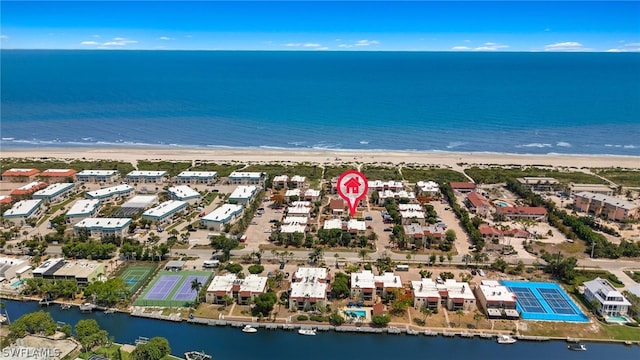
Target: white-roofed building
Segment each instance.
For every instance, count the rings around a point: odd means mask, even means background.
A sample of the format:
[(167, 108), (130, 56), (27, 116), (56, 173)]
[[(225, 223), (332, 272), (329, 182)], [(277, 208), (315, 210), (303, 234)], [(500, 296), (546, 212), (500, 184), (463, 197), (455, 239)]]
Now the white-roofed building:
[(333, 219), (326, 219), (323, 225), (323, 229), (327, 230), (338, 229), (343, 229), (343, 222), (341, 219), (337, 218), (333, 218)]
[(180, 184), (208, 184), (206, 185), (214, 184), (216, 180), (218, 175), (216, 171), (183, 171), (176, 176), (177, 183)]
[(417, 223), (421, 225), (424, 225), (425, 221), (425, 213), (422, 211), (410, 210), (406, 210), (408, 211), (400, 211), (400, 215), (402, 220), (402, 224), (410, 224)]
[(432, 310), (438, 308), (439, 304), (441, 303), (442, 297), (440, 293), (443, 287), (441, 284), (436, 284), (431, 278), (424, 278), (419, 281), (411, 281), (411, 285), (413, 293), (414, 308), (419, 309), (425, 307)]
[(61, 280), (75, 280), (80, 285), (87, 285), (91, 282), (101, 279), (106, 280), (105, 275), (105, 264), (96, 261), (82, 260), (80, 261), (65, 261), (63, 266), (53, 273), (53, 278)]
[(305, 217), (309, 217), (312, 210), (310, 202), (302, 201), (295, 201), (287, 208), (287, 212), (288, 216)]
[(365, 221), (363, 221), (355, 219), (350, 219), (347, 224), (347, 228), (349, 232), (354, 233), (362, 233), (366, 231), (366, 225)]
[(476, 298), (468, 283), (464, 282), (458, 282), (453, 279), (447, 279), (444, 284), (447, 295), (446, 304), (448, 310), (455, 311), (460, 310), (469, 311), (477, 309), (476, 302)]
[(279, 175), (274, 177), (272, 183), (274, 188), (278, 188), (280, 189), (287, 188), (289, 179), (290, 178), (286, 175)]
[(416, 198), (415, 194), (412, 192), (408, 192), (404, 190), (399, 191), (395, 192), (391, 190), (383, 190), (378, 192), (378, 197), (377, 204), (380, 205), (384, 204), (387, 199), (393, 199), (397, 200), (405, 198), (412, 202), (415, 202)]
[(358, 273), (352, 272), (351, 275), (351, 298), (356, 299), (361, 299), (365, 301), (373, 301), (375, 295), (383, 297), (395, 290), (400, 290), (403, 286), (400, 277), (391, 272), (386, 272), (382, 275), (375, 275), (369, 270), (364, 270)]
[(584, 292), (585, 298), (590, 302), (594, 301), (598, 303), (598, 313), (604, 316), (624, 316), (626, 315), (631, 304), (623, 295), (608, 282), (608, 280), (597, 277), (596, 279), (589, 281), (583, 283), (585, 289)]
[(100, 200), (94, 199), (80, 199), (74, 203), (65, 215), (66, 222), (69, 224), (74, 224), (86, 218), (90, 218), (95, 216), (98, 212), (100, 208)]
[(0, 281), (6, 279), (10, 280), (14, 278), (19, 275), (21, 276), (29, 270), (31, 269), (31, 265), (30, 265), (28, 260), (10, 257), (6, 257), (0, 256)]
[(158, 203), (158, 196), (154, 195), (136, 195), (130, 199), (121, 206), (123, 208), (146, 209)]
[(289, 187), (296, 188), (305, 188), (307, 184), (306, 179), (306, 177), (297, 175), (294, 176), (289, 179)]
[(445, 224), (441, 223), (434, 224), (430, 225), (421, 225), (418, 223), (413, 223), (402, 226), (406, 235), (411, 237), (414, 239), (423, 239), (430, 236), (435, 239), (440, 239), (444, 238), (447, 228)]
[(585, 192), (604, 195), (610, 196), (614, 196), (614, 189), (607, 185), (601, 184), (585, 184), (571, 183), (569, 186), (569, 196), (573, 196), (578, 193)]
[(44, 182), (40, 182), (36, 181), (37, 182), (32, 182), (17, 188), (11, 191), (10, 195), (14, 198), (19, 200), (22, 199), (30, 199), (33, 193), (39, 190), (46, 188), (48, 184)]
[(245, 186), (241, 185), (234, 189), (234, 191), (229, 195), (228, 201), (238, 203), (236, 204), (246, 205), (250, 203), (258, 193), (258, 189), (256, 186), (252, 185)]
[(316, 189), (306, 189), (304, 193), (303, 199), (306, 201), (315, 202), (319, 200), (321, 195), (321, 191)]
[(169, 187), (168, 191), (170, 198), (174, 200), (184, 201), (192, 204), (196, 203), (201, 197), (201, 194), (197, 191), (193, 189), (186, 185), (181, 185), (179, 186)]
[(302, 193), (301, 189), (295, 188), (293, 189), (287, 189), (285, 192), (285, 198), (289, 201), (296, 201), (300, 199)]
[(230, 204), (223, 204), (222, 206), (216, 209), (212, 212), (201, 218), (200, 223), (208, 229), (212, 229), (217, 231), (221, 231), (226, 223), (231, 223), (235, 219), (242, 215), (243, 207), (242, 205)]
[(44, 200), (38, 199), (33, 199), (31, 200), (21, 200), (16, 203), (8, 210), (3, 213), (3, 217), (7, 220), (11, 221), (18, 226), (24, 225), (25, 221), (30, 218), (37, 218), (40, 214), (40, 210)]
[(509, 309), (516, 309), (516, 295), (510, 291), (506, 286), (501, 285), (498, 281), (492, 280), (482, 280), (480, 285), (475, 290), (476, 299), (478, 300), (479, 307), (481, 307), (485, 313), (490, 309), (506, 310)]
[(330, 282), (330, 276), (326, 268), (300, 268), (293, 274), (290, 290), (289, 305), (291, 310), (310, 310), (315, 308), (317, 304), (324, 304), (327, 300), (331, 289), (329, 284)]
[(616, 197), (593, 193), (587, 192), (581, 192), (574, 195), (574, 208), (579, 211), (591, 214), (598, 216), (602, 215), (606, 216), (609, 220), (618, 221), (630, 220), (640, 218), (639, 206), (632, 202), (620, 199)]
[(85, 218), (73, 226), (75, 235), (78, 236), (81, 231), (87, 231), (89, 237), (95, 238), (99, 238), (110, 235), (118, 237), (125, 237), (132, 221), (130, 218)]
[(427, 196), (432, 196), (436, 195), (440, 192), (439, 185), (439, 184), (433, 181), (418, 181), (416, 184), (416, 191), (421, 194)]
[(281, 233), (286, 233), (284, 234), (291, 233), (305, 233), (306, 231), (306, 225), (303, 225), (295, 223), (297, 224), (292, 224), (282, 225), (280, 231), (281, 229)]
[(146, 211), (142, 214), (142, 218), (149, 220), (157, 224), (170, 223), (176, 214), (184, 210), (188, 207), (188, 203), (184, 201), (174, 200), (170, 200), (162, 203), (157, 206)]
[(404, 185), (399, 181), (392, 180), (386, 181), (377, 180), (373, 181), (368, 181), (368, 192), (379, 191), (390, 190), (394, 192), (400, 191), (404, 189)]
[(112, 183), (118, 180), (120, 176), (118, 170), (84, 170), (76, 174), (77, 181), (92, 183)]
[(309, 219), (307, 217), (303, 217), (287, 216), (282, 221), (283, 224), (296, 224), (305, 225), (307, 224)]
[(266, 179), (266, 173), (258, 172), (248, 172), (234, 171), (229, 175), (228, 180), (230, 184), (245, 185), (251, 185), (264, 186), (264, 182)]
[(42, 190), (36, 191), (33, 195), (33, 199), (42, 199), (46, 203), (53, 203), (64, 200), (75, 188), (75, 183), (55, 183), (50, 185), (46, 188)]
[(136, 184), (158, 184), (163, 183), (167, 175), (167, 171), (136, 171), (131, 172), (126, 175), (127, 181)]
[(555, 187), (560, 183), (557, 179), (549, 177), (524, 177), (515, 179), (525, 188), (529, 189), (533, 192), (553, 192)]
[(33, 277), (38, 278), (53, 279), (56, 271), (66, 264), (65, 263), (64, 258), (51, 258), (46, 260), (33, 270), (32, 273)]
[(123, 184), (115, 186), (87, 192), (84, 196), (90, 199), (98, 199), (103, 201), (110, 201), (108, 200), (118, 201), (127, 197), (128, 197), (134, 193), (134, 188), (131, 186), (126, 184)]
[(262, 277), (255, 274), (251, 274), (242, 279), (237, 278), (235, 274), (216, 275), (212, 280), (206, 292), (205, 298), (207, 303), (218, 304), (224, 304), (226, 295), (234, 298), (237, 303), (241, 305), (246, 305), (257, 296), (265, 292), (267, 287), (267, 277)]

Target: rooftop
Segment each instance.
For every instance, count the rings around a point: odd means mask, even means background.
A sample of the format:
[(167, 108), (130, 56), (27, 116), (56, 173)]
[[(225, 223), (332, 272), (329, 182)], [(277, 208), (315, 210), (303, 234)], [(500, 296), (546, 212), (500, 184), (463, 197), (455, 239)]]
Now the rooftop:
[(36, 191), (47, 187), (48, 185), (47, 183), (43, 182), (35, 181), (22, 186), (15, 189), (10, 193), (13, 195), (20, 195), (32, 193)]
[(480, 289), (488, 302), (516, 302), (516, 295), (508, 290), (506, 286), (501, 285), (498, 281), (494, 280), (482, 280), (481, 282)]
[(34, 168), (26, 169), (17, 168), (13, 168), (8, 170), (7, 170), (2, 173), (2, 176), (32, 176), (37, 174), (40, 172), (39, 170)]
[(119, 172), (116, 170), (84, 170), (76, 174), (82, 176), (112, 176), (117, 174)]
[(226, 222), (230, 220), (234, 215), (242, 211), (243, 207), (242, 205), (232, 204), (224, 204), (213, 211), (202, 218), (202, 220), (208, 221), (221, 222)]
[(93, 212), (98, 208), (100, 204), (100, 200), (96, 199), (80, 199), (73, 204), (66, 214), (68, 216), (72, 216), (85, 215), (89, 214)]
[(477, 185), (475, 183), (469, 182), (450, 182), (450, 185), (452, 189), (476, 189)]
[(577, 197), (588, 198), (592, 200), (599, 201), (609, 205), (625, 209), (626, 210), (631, 210), (635, 209), (639, 207), (638, 205), (632, 202), (624, 200), (611, 196), (600, 194), (588, 192), (580, 192), (575, 195)]
[(42, 190), (37, 191), (32, 195), (35, 197), (48, 197), (57, 195), (61, 193), (72, 189), (75, 185), (72, 183), (55, 183), (50, 185), (46, 188)]
[(64, 261), (64, 259), (62, 258), (51, 258), (47, 260), (46, 260), (33, 270), (32, 273), (37, 274), (42, 274), (46, 272), (48, 270), (53, 267), (57, 264)]
[(16, 203), (8, 210), (4, 212), (3, 216), (8, 217), (17, 217), (30, 215), (32, 212), (42, 204), (42, 199), (34, 199), (32, 200), (22, 200)]
[(87, 196), (93, 198), (102, 198), (111, 196), (117, 194), (121, 194), (131, 192), (135, 189), (131, 185), (122, 184), (117, 186), (109, 187), (92, 191), (86, 193)]
[(260, 293), (266, 290), (267, 277), (263, 277), (253, 274), (248, 275), (243, 279), (238, 279), (235, 274), (217, 275), (213, 278), (206, 292), (219, 292), (217, 291), (231, 292), (234, 286), (239, 286), (237, 291), (242, 292)]
[(78, 228), (99, 229), (106, 230), (113, 229), (115, 230), (122, 229), (127, 226), (131, 223), (132, 219), (128, 218), (87, 218), (74, 225), (74, 228)]
[(190, 178), (213, 178), (217, 176), (217, 172), (215, 171), (183, 171), (176, 176), (179, 178), (183, 177)]
[(328, 272), (326, 268), (319, 268), (299, 267), (294, 274), (294, 278), (296, 278), (296, 281), (316, 281), (321, 278), (322, 282), (328, 278)]
[(174, 196), (179, 199), (183, 199), (198, 198), (201, 196), (200, 193), (186, 185), (183, 185), (179, 186), (170, 187), (167, 192), (170, 192)]
[(55, 276), (59, 276), (85, 278), (89, 276), (100, 267), (100, 263), (93, 261), (88, 261), (69, 261), (63, 266), (54, 273)]
[(263, 177), (265, 173), (257, 172), (247, 172), (233, 171), (229, 176), (229, 178), (246, 178), (259, 179)]
[(72, 169), (48, 169), (39, 174), (41, 175), (39, 176), (52, 177), (62, 177), (73, 176), (76, 174), (76, 170)]
[(258, 190), (256, 186), (250, 185), (248, 186), (240, 186), (236, 187), (232, 193), (230, 194), (229, 199), (250, 199), (256, 194), (257, 190)]
[(419, 281), (411, 281), (411, 285), (414, 293), (414, 298), (426, 298), (436, 300), (441, 298), (438, 286), (432, 279), (428, 278), (424, 278)]
[(121, 208), (138, 208), (142, 209), (150, 206), (158, 202), (158, 197), (155, 195), (137, 195), (132, 198), (123, 204)]
[(175, 200), (170, 200), (162, 203), (155, 207), (148, 210), (143, 213), (143, 216), (157, 218), (161, 218), (166, 216), (177, 212), (187, 207), (188, 203), (183, 201)]
[(164, 171), (139, 171), (135, 170), (137, 171), (131, 171), (125, 176), (130, 177), (159, 177), (166, 176), (168, 172)]

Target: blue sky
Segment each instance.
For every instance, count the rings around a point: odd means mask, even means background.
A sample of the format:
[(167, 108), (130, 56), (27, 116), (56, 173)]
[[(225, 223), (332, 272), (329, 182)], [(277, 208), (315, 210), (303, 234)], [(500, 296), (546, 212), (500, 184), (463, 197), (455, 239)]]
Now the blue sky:
[(479, 1), (411, 2), (356, 1), (340, 2), (283, 1), (233, 2), (207, 1), (186, 2), (148, 1), (133, 2), (117, 1), (106, 2), (90, 1), (57, 2), (7, 1), (0, 2), (0, 34), (2, 49), (147, 49), (210, 50), (391, 51), (395, 50), (430, 51), (640, 51), (640, 2), (548, 1), (531, 2), (515, 1), (483, 2)]

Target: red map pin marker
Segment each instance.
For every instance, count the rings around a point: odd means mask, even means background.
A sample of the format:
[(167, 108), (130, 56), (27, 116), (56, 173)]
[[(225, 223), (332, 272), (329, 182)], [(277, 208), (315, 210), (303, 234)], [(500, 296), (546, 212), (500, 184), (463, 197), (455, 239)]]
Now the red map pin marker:
[(368, 189), (368, 182), (364, 174), (355, 170), (350, 170), (341, 174), (338, 180), (337, 187), (338, 194), (348, 203), (350, 215), (354, 217), (358, 202), (366, 196)]

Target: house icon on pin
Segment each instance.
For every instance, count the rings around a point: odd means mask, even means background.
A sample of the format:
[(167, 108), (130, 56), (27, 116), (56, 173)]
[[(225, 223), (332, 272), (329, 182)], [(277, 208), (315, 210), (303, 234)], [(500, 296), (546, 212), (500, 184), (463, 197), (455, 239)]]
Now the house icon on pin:
[(351, 177), (348, 181), (344, 183), (344, 185), (346, 189), (346, 193), (349, 194), (349, 193), (358, 194), (359, 192), (359, 188), (361, 184), (356, 177)]

